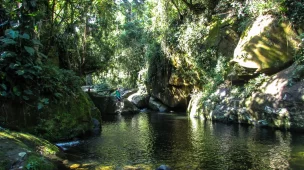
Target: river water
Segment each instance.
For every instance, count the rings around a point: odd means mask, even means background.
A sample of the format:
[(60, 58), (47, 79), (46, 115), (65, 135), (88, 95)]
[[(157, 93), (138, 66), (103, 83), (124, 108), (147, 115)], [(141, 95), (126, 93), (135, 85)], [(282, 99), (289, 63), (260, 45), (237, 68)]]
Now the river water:
[(304, 133), (295, 133), (244, 125), (232, 124), (225, 124), (188, 118), (185, 114), (167, 113), (142, 113), (132, 116), (119, 116), (102, 121), (102, 131), (100, 136), (83, 141), (82, 144), (69, 150), (67, 153), (71, 161), (79, 164), (82, 168), (93, 169), (127, 169), (127, 167), (140, 167), (144, 169), (155, 169), (161, 165), (168, 165), (174, 170), (200, 169), (204, 170), (227, 169), (256, 169), (260, 170), (267, 169), (304, 169)]

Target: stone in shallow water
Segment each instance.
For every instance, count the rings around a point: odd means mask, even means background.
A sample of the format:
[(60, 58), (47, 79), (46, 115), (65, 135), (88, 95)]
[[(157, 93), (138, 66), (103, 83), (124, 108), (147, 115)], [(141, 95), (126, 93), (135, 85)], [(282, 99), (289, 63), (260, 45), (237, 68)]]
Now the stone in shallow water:
[(166, 165), (162, 165), (158, 167), (157, 170), (171, 170), (171, 168)]

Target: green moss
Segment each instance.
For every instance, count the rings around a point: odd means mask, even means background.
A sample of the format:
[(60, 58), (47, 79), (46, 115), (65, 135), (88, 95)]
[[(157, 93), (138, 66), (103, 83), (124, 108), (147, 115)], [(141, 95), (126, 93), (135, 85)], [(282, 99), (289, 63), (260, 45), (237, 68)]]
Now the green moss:
[(5, 158), (6, 156), (2, 153), (0, 153), (0, 158), (2, 158), (0, 161), (0, 170), (4, 170), (9, 168), (9, 161)]
[(244, 27), (241, 35), (240, 39), (242, 39), (247, 36), (248, 36), (248, 34), (251, 28), (250, 26), (252, 23), (252, 21), (250, 20), (246, 20), (240, 23), (240, 25), (241, 29), (240, 27), (241, 30), (243, 26)]
[(88, 100), (88, 96), (83, 92), (82, 92), (77, 95), (70, 97), (66, 96), (64, 100), (58, 104), (54, 103), (50, 104), (45, 110), (43, 114), (44, 116), (40, 121), (37, 127), (35, 128), (34, 133), (42, 137), (52, 141), (70, 139), (74, 137), (79, 136), (84, 134), (93, 127), (91, 120), (92, 118), (91, 113), (92, 103)]
[[(260, 21), (260, 23), (257, 23), (258, 19), (252, 27), (248, 27), (243, 33), (241, 39), (241, 45), (237, 48), (239, 53), (235, 54), (236, 58), (240, 59), (239, 64), (246, 67), (255, 68), (259, 69), (259, 70), (271, 68), (279, 68), (283, 66), (288, 62), (292, 60), (296, 50), (296, 39), (295, 32), (291, 29), (289, 25), (285, 23), (281, 23), (277, 19), (269, 20), (269, 22)], [(257, 32), (256, 29), (261, 29), (261, 32)]]
[(26, 160), (25, 165), (25, 169), (30, 170), (51, 170), (55, 169), (54, 165), (49, 161), (43, 157), (38, 156), (34, 155), (30, 155), (28, 159)]
[(212, 46), (216, 44), (217, 42), (218, 40), (219, 42), (219, 36), (220, 32), (219, 34), (221, 23), (221, 22), (219, 18), (214, 18), (211, 24), (210, 23), (210, 28), (207, 39), (206, 38), (206, 43), (208, 46)]
[(1, 149), (0, 154), (0, 170), (5, 169), (9, 169), (17, 160), (21, 160), (20, 154), (21, 152), (26, 153), (21, 162), (25, 169), (47, 169), (45, 170), (52, 169), (56, 169), (55, 167), (56, 165), (50, 160), (52, 159), (57, 160), (62, 159), (57, 156), (60, 152), (58, 147), (52, 144), (44, 139), (42, 139), (30, 134), (10, 131), (6, 130), (0, 132), (0, 137), (1, 141), (0, 146)]

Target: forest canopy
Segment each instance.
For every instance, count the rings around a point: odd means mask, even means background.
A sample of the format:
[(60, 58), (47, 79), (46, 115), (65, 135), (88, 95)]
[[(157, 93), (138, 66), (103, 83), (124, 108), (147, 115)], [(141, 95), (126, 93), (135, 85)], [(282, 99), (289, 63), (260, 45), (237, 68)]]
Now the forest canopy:
[[(173, 66), (177, 67), (176, 55), (183, 62), (188, 63), (189, 68), (177, 69), (195, 85), (210, 82), (214, 84), (222, 83), (232, 67), (228, 64), (230, 58), (224, 57), (212, 47), (205, 47), (202, 41), (205, 36), (211, 33), (208, 24), (216, 20), (215, 13), (221, 13), (234, 12), (241, 23), (238, 29), (240, 35), (250, 24), (253, 18), (263, 14), (270, 14), (280, 16), (282, 20), (290, 20), (296, 27), (303, 25), (304, 11), (303, 1), (283, 0), (262, 1), (250, 0), (130, 0), (49, 0), (1, 0), (0, 13), (1, 58), (0, 63), (0, 91), (2, 100), (14, 100), (22, 102), (36, 102), (39, 108), (48, 103), (49, 99), (58, 100), (61, 96), (73, 94), (80, 86), (85, 84), (85, 76), (93, 74), (94, 83), (106, 83), (114, 86), (135, 87), (139, 84), (152, 80), (153, 74), (151, 66), (156, 67), (164, 67), (159, 63), (154, 63), (160, 58), (165, 57), (169, 59)], [(297, 62), (304, 62), (303, 53), (299, 53)]]

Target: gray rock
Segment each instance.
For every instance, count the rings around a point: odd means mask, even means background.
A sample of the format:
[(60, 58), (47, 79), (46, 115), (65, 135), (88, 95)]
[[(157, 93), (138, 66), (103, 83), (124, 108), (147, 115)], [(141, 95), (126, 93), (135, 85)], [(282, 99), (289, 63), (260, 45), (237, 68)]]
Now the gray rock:
[(114, 96), (108, 96), (110, 95), (105, 96), (92, 93), (90, 96), (92, 100), (96, 107), (100, 110), (102, 116), (103, 115), (109, 115), (126, 114), (130, 114), (139, 113), (139, 110), (136, 106), (126, 99), (124, 99), (120, 102), (118, 102)]
[(170, 170), (172, 169), (168, 166), (166, 165), (162, 165), (158, 167), (157, 170)]
[(149, 105), (149, 100), (150, 96), (147, 94), (133, 93), (135, 94), (130, 95), (128, 98), (129, 102), (130, 101), (136, 106), (141, 109), (142, 108), (147, 108)]
[(155, 99), (156, 98), (150, 97), (149, 102), (149, 108), (155, 111), (164, 112), (169, 111), (168, 107), (163, 104)]

